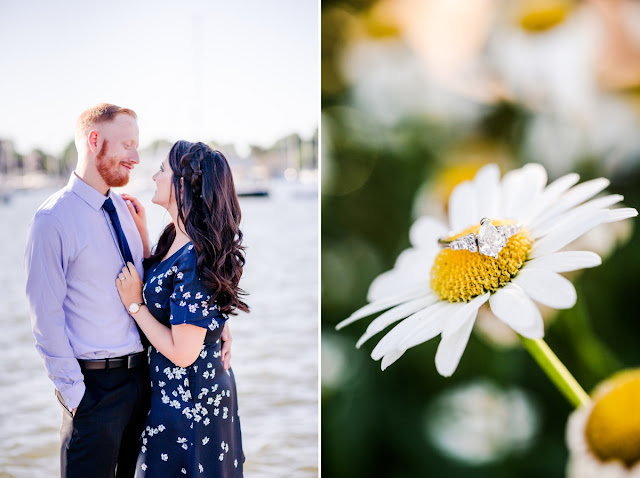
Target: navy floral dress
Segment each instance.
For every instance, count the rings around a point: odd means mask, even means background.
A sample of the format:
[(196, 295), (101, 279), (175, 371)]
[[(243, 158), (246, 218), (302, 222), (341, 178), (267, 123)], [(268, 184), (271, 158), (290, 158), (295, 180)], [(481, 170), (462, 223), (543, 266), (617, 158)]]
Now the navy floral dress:
[(178, 367), (151, 346), (149, 360), (151, 387), (151, 406), (142, 438), (136, 477), (242, 477), (244, 457), (242, 449), (240, 423), (238, 415), (235, 380), (231, 369), (224, 371), (221, 356), (221, 335), (227, 316), (220, 312), (215, 303), (209, 304), (210, 292), (199, 279), (196, 268), (196, 255), (192, 244), (188, 243), (171, 256), (153, 267), (146, 273), (143, 294), (148, 308), (155, 318), (166, 326), (188, 324), (208, 329), (199, 358), (187, 368)]

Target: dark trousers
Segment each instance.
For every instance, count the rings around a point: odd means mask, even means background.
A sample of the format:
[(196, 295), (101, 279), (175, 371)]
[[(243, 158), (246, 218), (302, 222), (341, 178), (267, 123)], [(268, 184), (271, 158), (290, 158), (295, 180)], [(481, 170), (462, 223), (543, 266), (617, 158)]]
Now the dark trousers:
[[(144, 364), (130, 369), (123, 367), (106, 370), (83, 370), (86, 390), (74, 416), (63, 406), (63, 417), (61, 431), (61, 478), (133, 478), (140, 446), (139, 441), (150, 406), (150, 387), (148, 366)], [(63, 403), (60, 394), (56, 391), (59, 402)]]

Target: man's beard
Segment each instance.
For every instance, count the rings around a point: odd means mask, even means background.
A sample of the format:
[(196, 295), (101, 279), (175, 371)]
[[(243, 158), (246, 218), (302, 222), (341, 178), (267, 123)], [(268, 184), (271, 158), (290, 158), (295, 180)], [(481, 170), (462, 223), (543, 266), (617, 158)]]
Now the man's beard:
[(107, 156), (108, 150), (108, 142), (105, 140), (101, 149), (96, 156), (96, 166), (99, 173), (105, 182), (109, 187), (121, 187), (126, 185), (129, 180), (129, 173), (120, 170), (120, 163), (122, 162), (111, 156)]

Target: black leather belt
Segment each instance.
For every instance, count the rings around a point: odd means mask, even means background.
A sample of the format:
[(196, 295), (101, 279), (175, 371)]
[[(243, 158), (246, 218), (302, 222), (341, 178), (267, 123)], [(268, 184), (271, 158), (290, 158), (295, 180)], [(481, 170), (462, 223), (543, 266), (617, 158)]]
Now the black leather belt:
[(134, 368), (147, 363), (147, 359), (145, 351), (127, 355), (128, 356), (100, 359), (94, 359), (90, 360), (78, 359), (81, 369), (88, 370), (108, 370), (114, 368), (126, 367), (129, 369)]

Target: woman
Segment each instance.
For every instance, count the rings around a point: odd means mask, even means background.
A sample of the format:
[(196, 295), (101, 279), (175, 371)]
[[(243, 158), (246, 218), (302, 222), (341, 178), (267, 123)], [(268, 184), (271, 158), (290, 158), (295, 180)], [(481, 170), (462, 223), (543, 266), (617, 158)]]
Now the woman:
[[(143, 434), (136, 477), (159, 477), (177, 476), (242, 477), (244, 457), (242, 450), (234, 376), (230, 368), (226, 371), (222, 360), (220, 336), (228, 316), (238, 310), (249, 311), (242, 299), (243, 292), (238, 286), (244, 263), (242, 236), (239, 226), (241, 214), (230, 169), (223, 155), (203, 144), (177, 141), (153, 178), (157, 189), (151, 201), (166, 208), (173, 219), (161, 234), (155, 252), (146, 261), (144, 286), (134, 266), (124, 267), (116, 282), (122, 301), (152, 345), (149, 359), (151, 379), (151, 407)], [(139, 211), (141, 207), (134, 198), (127, 197)]]

